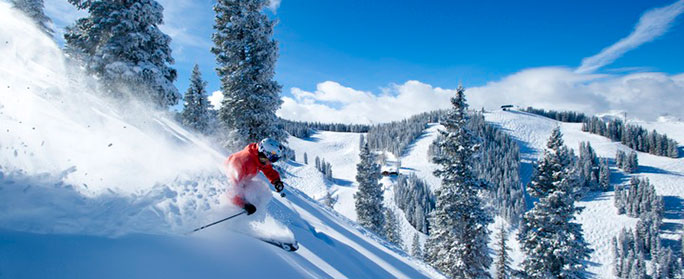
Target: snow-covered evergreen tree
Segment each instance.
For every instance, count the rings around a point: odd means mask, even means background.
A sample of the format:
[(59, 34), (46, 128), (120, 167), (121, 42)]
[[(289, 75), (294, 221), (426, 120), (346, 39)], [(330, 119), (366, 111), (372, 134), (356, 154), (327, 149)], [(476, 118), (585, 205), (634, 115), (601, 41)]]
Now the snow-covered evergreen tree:
[(610, 187), (610, 183), (611, 175), (610, 168), (606, 160), (601, 160), (600, 164), (599, 165), (599, 179), (598, 183), (599, 185), (599, 189), (603, 191), (608, 191)]
[(214, 46), (211, 50), (216, 56), (218, 65), (217, 72), (221, 80), (221, 90), (224, 95), (219, 113), (220, 120), (225, 124), (227, 128), (236, 133), (236, 143), (239, 147), (250, 142), (256, 142), (264, 138), (270, 137), (283, 142), (286, 138), (286, 134), (278, 124), (278, 120), (275, 113), (281, 104), (280, 94), (281, 86), (273, 79), (275, 74), (275, 65), (278, 54), (277, 42), (272, 38), (275, 22), (269, 19), (263, 12), (264, 8), (269, 4), (269, 0), (218, 0), (214, 8), (216, 14), (214, 27), (215, 32), (212, 36)]
[(451, 99), (453, 107), (441, 124), (447, 129), (440, 133), (445, 137), (438, 143), (441, 153), (433, 161), (441, 166), (434, 174), (442, 179), (441, 187), (436, 190), (436, 207), (432, 214), (430, 234), (426, 246), (426, 261), (447, 276), (453, 278), (490, 278), (489, 270), (492, 260), (487, 247), (488, 236), (489, 232), (487, 226), (493, 220), (483, 208), (483, 203), (478, 195), (481, 190), (486, 190), (487, 185), (475, 177), (472, 168), (474, 164), (474, 154), (478, 147), (478, 143), (471, 131), (466, 128), (466, 105), (463, 86), (459, 86), (455, 97)]
[(41, 30), (51, 36), (54, 31), (50, 27), (52, 21), (44, 12), (44, 0), (11, 0), (13, 7), (21, 11), (35, 22)]
[(100, 77), (107, 91), (115, 97), (132, 96), (148, 101), (162, 108), (166, 108), (177, 103), (181, 96), (173, 83), (177, 76), (177, 71), (169, 66), (175, 62), (171, 55), (170, 38), (158, 28), (163, 22), (163, 8), (156, 0), (132, 0), (128, 1), (116, 0), (111, 1), (99, 0), (69, 0), (76, 8), (89, 11), (89, 16), (78, 20), (74, 25), (68, 27), (64, 36), (66, 41), (66, 51), (74, 58), (81, 60), (88, 71)]
[(583, 186), (587, 189), (593, 191), (600, 190), (599, 183), (599, 161), (597, 156), (595, 152), (590, 143), (586, 142), (581, 142), (579, 149), (579, 157), (577, 161), (577, 166), (580, 175), (583, 181)]
[(424, 256), (422, 246), (420, 242), (419, 236), (418, 233), (415, 233), (412, 241), (411, 248), (411, 255), (415, 258), (421, 260), (423, 260)]
[(636, 152), (635, 151), (631, 151), (628, 156), (627, 160), (627, 164), (624, 169), (625, 169), (626, 172), (633, 173), (637, 171), (638, 167), (638, 157)]
[(502, 224), (499, 231), (498, 238), (496, 256), (496, 270), (495, 279), (507, 279), (511, 278), (511, 269), (510, 265), (511, 259), (509, 255), (510, 249), (506, 244), (506, 240), (508, 235), (505, 228)]
[(202, 79), (201, 74), (199, 70), (199, 66), (196, 64), (193, 69), (190, 81), (190, 85), (184, 96), (184, 108), (181, 116), (183, 124), (202, 133), (206, 134), (210, 132), (211, 116), (209, 109), (209, 102), (208, 102), (206, 89), (207, 82)]
[(371, 153), (367, 144), (365, 144), (360, 153), (360, 161), (357, 165), (357, 171), (356, 180), (358, 183), (358, 191), (354, 194), (355, 204), (355, 208), (357, 215), (357, 220), (360, 225), (379, 235), (383, 235), (382, 231), (383, 225), (383, 192), (379, 180), (381, 176), (380, 171), (380, 167), (375, 161), (375, 155)]
[(386, 207), (384, 215), (384, 225), (383, 229), (386, 240), (394, 244), (399, 247), (402, 247), (403, 245), (398, 223), (394, 212), (390, 209)]
[(333, 196), (331, 189), (327, 189), (326, 194), (326, 195), (324, 198), (324, 203), (327, 207), (332, 208), (334, 208), (334, 206), (337, 202), (338, 198)]
[(531, 278), (586, 278), (584, 260), (588, 259), (591, 250), (583, 237), (581, 225), (573, 222), (575, 214), (580, 210), (573, 205), (577, 196), (578, 180), (568, 148), (564, 146), (560, 129), (556, 128), (552, 133), (543, 156), (538, 163), (531, 181), (527, 186), (528, 193), (540, 200), (535, 203), (534, 208), (526, 213), (523, 218), (518, 237), (521, 243), (521, 248), (526, 256), (522, 264), (525, 273)]
[(307, 164), (308, 166), (308, 154), (305, 152), (303, 156), (304, 164)]
[(365, 143), (365, 139), (364, 134), (360, 134), (359, 139), (359, 149), (362, 149)]

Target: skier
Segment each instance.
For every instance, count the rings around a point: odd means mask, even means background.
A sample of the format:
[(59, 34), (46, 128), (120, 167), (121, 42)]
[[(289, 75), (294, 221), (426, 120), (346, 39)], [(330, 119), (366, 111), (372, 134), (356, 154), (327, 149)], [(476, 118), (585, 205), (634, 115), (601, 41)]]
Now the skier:
[(246, 211), (249, 216), (256, 211), (256, 207), (251, 203), (245, 199), (245, 190), (250, 187), (256, 187), (253, 178), (261, 171), (268, 179), (274, 187), (276, 192), (280, 192), (284, 189), (284, 185), (280, 178), (279, 173), (273, 169), (272, 163), (278, 161), (282, 155), (284, 147), (277, 141), (268, 137), (257, 143), (252, 143), (246, 146), (244, 149), (229, 156), (224, 163), (224, 167), (233, 185), (234, 195), (232, 198), (232, 203)]

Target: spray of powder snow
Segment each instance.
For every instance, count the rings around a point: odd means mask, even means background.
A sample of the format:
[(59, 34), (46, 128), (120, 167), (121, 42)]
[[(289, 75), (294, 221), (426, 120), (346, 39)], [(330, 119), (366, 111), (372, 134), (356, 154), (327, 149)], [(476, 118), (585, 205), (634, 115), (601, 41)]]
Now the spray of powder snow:
[[(81, 72), (80, 68), (69, 65), (58, 46), (48, 37), (38, 30), (30, 20), (4, 2), (0, 2), (0, 64), (0, 211), (0, 228), (38, 232), (57, 232), (114, 235), (132, 232), (160, 233), (184, 231), (212, 220), (214, 216), (238, 210), (229, 206), (224, 192), (228, 185), (220, 164), (226, 155), (214, 150), (206, 139), (197, 137), (176, 124), (167, 113), (151, 110), (143, 104), (132, 102), (121, 104), (103, 97), (97, 93), (97, 81)], [(269, 224), (269, 218), (264, 215), (255, 224)]]

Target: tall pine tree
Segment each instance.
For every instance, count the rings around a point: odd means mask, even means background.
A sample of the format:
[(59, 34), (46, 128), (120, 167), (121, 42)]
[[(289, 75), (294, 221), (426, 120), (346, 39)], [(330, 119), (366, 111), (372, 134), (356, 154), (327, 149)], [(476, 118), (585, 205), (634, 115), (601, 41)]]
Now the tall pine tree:
[(360, 161), (357, 165), (357, 170), (356, 181), (359, 183), (357, 191), (354, 195), (355, 201), (355, 207), (357, 215), (357, 220), (360, 225), (379, 235), (383, 236), (383, 192), (381, 186), (378, 182), (380, 178), (380, 165), (375, 162), (375, 155), (370, 151), (366, 143), (360, 153)]
[(402, 242), (401, 235), (399, 228), (398, 222), (395, 216), (395, 213), (390, 209), (386, 207), (384, 215), (384, 221), (385, 221), (383, 229), (386, 240), (392, 243), (401, 248), (403, 244)]
[(275, 113), (282, 103), (279, 94), (281, 87), (277, 82), (273, 80), (278, 48), (277, 43), (272, 37), (275, 23), (262, 13), (263, 9), (269, 4), (269, 0), (218, 0), (214, 8), (216, 14), (214, 27), (215, 31), (212, 38), (215, 45), (211, 50), (216, 56), (218, 65), (217, 72), (221, 80), (221, 89), (224, 95), (219, 113), (219, 118), (230, 130), (235, 132), (237, 138), (235, 144), (242, 145), (249, 142), (256, 142), (266, 137), (270, 137), (281, 141), (286, 139), (286, 134), (277, 124), (278, 120)]
[(511, 278), (511, 269), (510, 265), (511, 259), (509, 255), (510, 249), (506, 244), (506, 240), (508, 236), (507, 232), (503, 224), (502, 224), (499, 231), (497, 244), (498, 248), (496, 252), (496, 272), (495, 279), (507, 279)]
[(151, 0), (68, 0), (79, 9), (89, 11), (89, 16), (80, 19), (73, 25), (68, 27), (64, 36), (66, 41), (66, 51), (73, 57), (82, 61), (88, 71), (100, 77), (107, 91), (115, 97), (121, 97), (133, 93), (137, 98), (149, 101), (161, 108), (175, 105), (181, 97), (173, 83), (177, 76), (177, 71), (169, 66), (174, 63), (169, 44), (172, 39), (158, 28), (163, 22), (163, 8), (157, 1)]
[(532, 210), (528, 211), (524, 216), (518, 237), (521, 243), (521, 248), (526, 256), (522, 264), (525, 273), (531, 278), (586, 278), (584, 260), (588, 258), (591, 251), (583, 237), (581, 225), (573, 222), (575, 214), (581, 211), (574, 204), (580, 184), (576, 170), (572, 167), (574, 163), (568, 149), (564, 146), (560, 129), (556, 128), (552, 133), (543, 156), (536, 167), (532, 180), (526, 189), (530, 195), (539, 199)]
[(54, 31), (49, 27), (52, 21), (44, 12), (44, 0), (13, 0), (11, 1), (15, 9), (20, 10), (37, 24), (41, 30), (47, 34), (51, 36)]
[(418, 233), (415, 233), (413, 238), (411, 247), (411, 251), (410, 251), (412, 256), (417, 259), (422, 260), (424, 259), (423, 249), (421, 248), (422, 246), (420, 242), (419, 236)]
[(201, 74), (199, 70), (199, 66), (196, 64), (193, 69), (190, 81), (190, 85), (184, 96), (184, 109), (181, 115), (183, 124), (202, 133), (208, 133), (210, 129), (211, 117), (206, 89), (207, 82), (202, 79)]
[(433, 159), (440, 167), (434, 174), (442, 179), (441, 187), (436, 190), (436, 207), (432, 214), (430, 234), (426, 244), (426, 261), (434, 267), (449, 277), (454, 278), (490, 278), (489, 270), (492, 260), (487, 247), (488, 236), (489, 232), (487, 226), (493, 220), (483, 208), (484, 204), (478, 196), (478, 192), (487, 188), (486, 184), (476, 178), (473, 172), (474, 154), (479, 147), (476, 138), (466, 126), (467, 108), (464, 93), (465, 89), (460, 85), (455, 96), (451, 100), (453, 106), (441, 124), (445, 127), (447, 131), (441, 131), (442, 139), (438, 144), (441, 153)]

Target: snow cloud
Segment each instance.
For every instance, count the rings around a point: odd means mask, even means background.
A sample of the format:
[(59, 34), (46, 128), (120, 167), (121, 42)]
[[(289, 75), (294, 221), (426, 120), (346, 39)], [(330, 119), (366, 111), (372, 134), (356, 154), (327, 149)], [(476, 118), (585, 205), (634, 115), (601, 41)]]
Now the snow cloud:
[(631, 34), (612, 45), (604, 49), (599, 53), (593, 56), (583, 59), (581, 65), (577, 68), (576, 72), (581, 73), (590, 73), (604, 66), (613, 62), (627, 52), (655, 39), (666, 33), (674, 21), (684, 10), (684, 0), (680, 0), (670, 5), (650, 10), (643, 14)]

